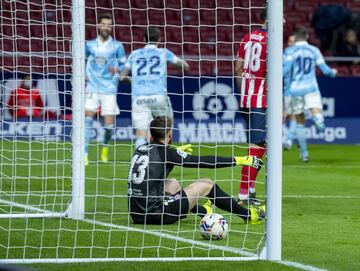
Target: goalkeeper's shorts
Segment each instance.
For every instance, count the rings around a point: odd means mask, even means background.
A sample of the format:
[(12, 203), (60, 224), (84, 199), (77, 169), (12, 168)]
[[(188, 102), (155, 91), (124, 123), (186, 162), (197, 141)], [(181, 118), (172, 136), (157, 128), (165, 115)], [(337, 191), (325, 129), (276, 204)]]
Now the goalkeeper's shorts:
[(136, 210), (131, 210), (131, 216), (135, 224), (152, 224), (159, 225), (172, 224), (176, 222), (181, 219), (186, 218), (186, 216), (189, 211), (189, 202), (186, 194), (184, 190), (181, 191), (171, 196), (165, 197), (162, 207), (157, 211), (152, 211), (145, 214), (139, 213), (134, 211)]

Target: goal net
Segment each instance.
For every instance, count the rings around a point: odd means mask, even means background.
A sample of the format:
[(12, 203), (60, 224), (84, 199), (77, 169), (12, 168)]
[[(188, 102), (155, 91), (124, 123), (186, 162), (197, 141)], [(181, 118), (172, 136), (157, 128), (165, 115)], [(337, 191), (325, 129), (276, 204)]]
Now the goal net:
[[(256, 225), (246, 224), (239, 217), (216, 208), (215, 212), (224, 216), (229, 226), (228, 236), (223, 240), (202, 240), (199, 229), (200, 217), (190, 212), (187, 217), (171, 225), (135, 225), (128, 214), (128, 173), (136, 139), (131, 120), (131, 86), (119, 83), (117, 98), (120, 111), (112, 128), (112, 136), (108, 145), (108, 162), (101, 161), (105, 131), (101, 108), (95, 113), (88, 153), (89, 166), (84, 166), (85, 96), (85, 54), (74, 55), (75, 50), (85, 49), (81, 28), (81, 5), (77, 6), (70, 0), (46, 0), (20, 1), (5, 0), (0, 2), (0, 57), (1, 61), (0, 134), (0, 260), (6, 262), (61, 262), (121, 260), (258, 259), (265, 244), (265, 224)], [(143, 32), (149, 24), (161, 29), (160, 47), (165, 47), (190, 64), (190, 73), (168, 66), (168, 92), (174, 111), (174, 140), (176, 145), (193, 143), (194, 154), (228, 156), (247, 155), (248, 143), (245, 123), (238, 108), (239, 94), (235, 79), (234, 65), (238, 48), (243, 37), (262, 25), (259, 15), (266, 5), (265, 0), (131, 0), (127, 1), (85, 0), (85, 41), (97, 38), (97, 21), (101, 14), (110, 14), (113, 20), (112, 37), (122, 43), (127, 56), (134, 50), (144, 46)], [(182, 187), (201, 178), (211, 178), (230, 195), (237, 199), (242, 168), (212, 169), (185, 169), (178, 166), (169, 177), (177, 179)], [(265, 201), (265, 169), (261, 169), (256, 182), (257, 197)], [(204, 198), (199, 204), (206, 203)]]

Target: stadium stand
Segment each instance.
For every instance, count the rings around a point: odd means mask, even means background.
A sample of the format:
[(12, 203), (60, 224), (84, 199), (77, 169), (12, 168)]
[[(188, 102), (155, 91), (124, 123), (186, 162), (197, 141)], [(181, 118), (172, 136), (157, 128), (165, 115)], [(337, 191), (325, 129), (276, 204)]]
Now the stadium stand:
[[(249, 13), (249, 0), (237, 0), (234, 9), (232, 0), (209, 1), (205, 0), (167, 0), (165, 10), (161, 10), (164, 4), (162, 0), (143, 1), (139, 0), (132, 1), (132, 11), (130, 16), (128, 1), (112, 1), (111, 5), (115, 6), (114, 10), (110, 10), (109, 1), (103, 0), (86, 1), (87, 8), (86, 13), (87, 24), (86, 29), (86, 39), (96, 36), (96, 14), (103, 12), (108, 12), (114, 15), (116, 26), (114, 36), (123, 42), (127, 53), (134, 49), (143, 46), (143, 35), (144, 27), (150, 24), (160, 26), (166, 23), (163, 40), (164, 46), (170, 49), (179, 56), (196, 56), (206, 60), (206, 55), (219, 56), (226, 56), (230, 59), (235, 56), (241, 38), (247, 33), (250, 20), (258, 17), (256, 10), (252, 8)], [(41, 6), (39, 0), (29, 3), (32, 13), (28, 12), (28, 7), (14, 2), (2, 2), (0, 35), (4, 38), (0, 50), (6, 52), (51, 52), (56, 55), (46, 61), (51, 65), (58, 65), (61, 60), (55, 60), (63, 57), (62, 53), (69, 53), (69, 42), (52, 39), (52, 37), (62, 36), (69, 40), (71, 33), (71, 21), (70, 0), (62, 0), (62, 11), (57, 10), (48, 0), (46, 6)], [(335, 2), (327, 0), (316, 1), (306, 0), (285, 1), (285, 17), (284, 36), (287, 37), (297, 25), (303, 25), (310, 29), (310, 43), (320, 47), (320, 42), (311, 26), (311, 20), (315, 10), (321, 5)], [(336, 4), (342, 3), (353, 12), (360, 12), (360, 2), (340, 0)], [(355, 65), (349, 68), (337, 65), (341, 75), (357, 75), (359, 69)], [(222, 71), (226, 75), (232, 75), (233, 70), (227, 63), (225, 68), (218, 64), (218, 72)], [(212, 62), (212, 66), (200, 64), (203, 74), (216, 70)], [(5, 57), (3, 68), (11, 69), (12, 65), (11, 57)], [(263, 0), (251, 1), (252, 7), (262, 6)], [(32, 67), (34, 72), (43, 72), (40, 65)], [(31, 27), (25, 26), (25, 22), (29, 20), (34, 21)], [(12, 21), (5, 18), (12, 18), (17, 23), (14, 29)], [(332, 55), (329, 51), (322, 50), (325, 56)], [(26, 58), (20, 58), (18, 65), (22, 65)], [(192, 74), (200, 73), (196, 67), (192, 70)], [(199, 7), (203, 8), (200, 13), (195, 9)], [(150, 8), (146, 10), (146, 1)], [(42, 40), (45, 35), (48, 40)], [(183, 41), (184, 46), (180, 46)], [(34, 63), (38, 63), (37, 59)]]

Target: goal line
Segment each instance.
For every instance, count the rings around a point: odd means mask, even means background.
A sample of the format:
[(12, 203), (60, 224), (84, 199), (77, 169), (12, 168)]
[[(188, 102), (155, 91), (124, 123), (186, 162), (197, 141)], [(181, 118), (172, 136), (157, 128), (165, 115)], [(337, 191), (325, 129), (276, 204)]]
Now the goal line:
[[(233, 256), (235, 257), (196, 257), (186, 258), (182, 257), (176, 258), (171, 257), (147, 258), (71, 258), (25, 259), (10, 259), (0, 260), (0, 263), (10, 263), (14, 264), (27, 263), (65, 263), (88, 262), (100, 262), (123, 261), (181, 261), (197, 260), (201, 261), (208, 260), (245, 261), (258, 260), (260, 259), (260, 255), (246, 251), (245, 250), (232, 247), (216, 245), (214, 244), (202, 242), (173, 235), (157, 231), (148, 230), (125, 226), (100, 221), (92, 219), (76, 219), (76, 220), (94, 225), (118, 229), (152, 235), (158, 237), (185, 243), (210, 249), (219, 250), (224, 252), (228, 252), (240, 255), (239, 257)], [(67, 217), (66, 213), (54, 212), (35, 207), (6, 200), (0, 199), (0, 203), (31, 211), (38, 212), (33, 214), (12, 214), (0, 215), (0, 218), (21, 218), (25, 217), (42, 218), (65, 218)]]
[[(40, 263), (47, 264), (87, 263), (104, 262), (165, 262), (169, 261), (173, 262), (188, 261), (253, 261), (262, 259), (262, 256), (239, 249), (235, 248), (205, 243), (160, 232), (128, 227), (110, 223), (89, 219), (77, 219), (80, 221), (95, 225), (112, 228), (122, 229), (130, 231), (143, 233), (157, 236), (168, 239), (200, 246), (207, 248), (230, 252), (236, 254), (242, 255), (247, 257), (238, 256), (230, 257), (180, 257), (176, 258), (172, 257), (148, 258), (47, 258), (41, 259), (37, 258), (21, 259), (0, 259), (0, 264), (36, 264)], [(37, 217), (48, 218), (55, 218), (66, 217), (66, 213), (52, 212), (39, 208), (6, 200), (0, 199), (0, 203), (31, 211), (39, 212)], [(322, 269), (314, 266), (306, 265), (301, 263), (289, 261), (273, 261), (276, 263), (308, 271), (327, 271), (326, 269)], [(14, 213), (10, 218), (17, 218)], [(0, 219), (5, 217), (0, 214)], [(261, 254), (264, 254), (264, 249)], [(9, 218), (8, 214), (6, 218)]]

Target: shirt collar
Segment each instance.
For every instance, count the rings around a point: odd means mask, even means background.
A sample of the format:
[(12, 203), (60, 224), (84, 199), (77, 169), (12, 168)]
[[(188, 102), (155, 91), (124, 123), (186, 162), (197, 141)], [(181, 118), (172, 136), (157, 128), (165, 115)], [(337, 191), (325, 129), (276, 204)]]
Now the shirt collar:
[(294, 43), (297, 45), (304, 45), (309, 43), (306, 41), (298, 41)]
[(158, 47), (154, 44), (148, 44), (144, 47), (146, 48), (150, 48), (153, 49)]
[(101, 44), (106, 44), (110, 43), (113, 39), (110, 35), (109, 38), (105, 41), (104, 42), (100, 39), (99, 35), (96, 39), (97, 42)]

